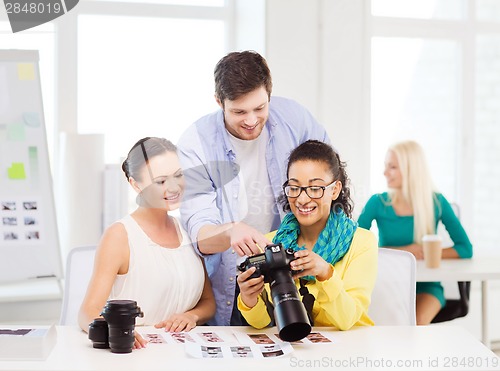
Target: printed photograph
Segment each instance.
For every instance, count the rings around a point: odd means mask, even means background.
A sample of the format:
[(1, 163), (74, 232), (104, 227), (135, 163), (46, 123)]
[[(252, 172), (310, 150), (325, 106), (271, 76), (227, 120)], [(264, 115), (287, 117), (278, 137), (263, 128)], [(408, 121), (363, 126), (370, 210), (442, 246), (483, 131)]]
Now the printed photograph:
[(2, 201), (1, 204), (1, 210), (6, 211), (12, 211), (16, 210), (16, 203), (11, 201)]
[(31, 329), (0, 329), (0, 335), (8, 335), (23, 336), (31, 332), (33, 330)]
[(36, 240), (40, 239), (38, 231), (27, 231), (25, 234), (25, 238), (29, 240)]
[[(297, 340), (299, 341), (291, 342), (291, 344), (303, 344), (303, 341), (301, 340)], [(279, 334), (274, 334), (277, 338), (283, 341), (280, 337)]]
[(32, 217), (24, 217), (24, 225), (34, 225), (38, 224), (36, 218)]
[(263, 357), (268, 358), (272, 357), (276, 357), (284, 355), (283, 351), (279, 345), (273, 344), (275, 345), (268, 345), (260, 347)]
[(23, 208), (26, 210), (37, 210), (37, 202), (33, 201), (28, 201), (30, 202), (23, 202)]
[(3, 222), (3, 225), (6, 226), (16, 226), (17, 224), (17, 218), (15, 217), (4, 217), (2, 218)]
[(258, 333), (254, 334), (248, 334), (248, 337), (256, 344), (275, 344), (275, 343), (267, 334), (263, 333)]
[(231, 347), (230, 347), (233, 358), (253, 358), (253, 354), (250, 347), (248, 346), (233, 346)]
[(4, 232), (3, 234), (4, 240), (18, 240), (19, 238), (17, 233), (13, 232)]
[(213, 347), (201, 346), (202, 353), (202, 357), (205, 358), (223, 358), (222, 349), (219, 347)]
[(320, 333), (315, 332), (311, 332), (306, 338), (313, 343), (331, 343), (331, 340), (327, 338)]
[(223, 342), (223, 339), (218, 336), (215, 332), (202, 332), (198, 334), (204, 341), (209, 342)]
[(161, 335), (161, 334), (156, 333), (152, 333), (150, 334), (145, 334), (145, 336), (146, 340), (150, 343), (156, 344), (165, 343), (165, 341)]
[(190, 334), (183, 332), (173, 332), (175, 333), (170, 333), (170, 335), (174, 340), (175, 342), (180, 343), (185, 343), (186, 341), (195, 343), (196, 342), (190, 335)]

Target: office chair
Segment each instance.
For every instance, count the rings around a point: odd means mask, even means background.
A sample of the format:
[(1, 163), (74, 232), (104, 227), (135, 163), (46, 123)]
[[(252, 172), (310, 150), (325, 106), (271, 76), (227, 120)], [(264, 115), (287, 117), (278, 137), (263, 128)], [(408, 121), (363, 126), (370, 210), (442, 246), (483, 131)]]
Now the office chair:
[(376, 325), (416, 325), (416, 261), (414, 256), (409, 252), (386, 248), (379, 248), (378, 257), (378, 271), (377, 278), (371, 298), (371, 303), (367, 313)]
[[(430, 323), (438, 323), (453, 320), (453, 319), (463, 317), (467, 315), (469, 310), (469, 304), (471, 281), (462, 282), (464, 281), (459, 281), (458, 283), (459, 299), (447, 299), (444, 307), (438, 313)], [(450, 203), (457, 217), (460, 219), (460, 209), (457, 203)]]
[(458, 282), (458, 286), (460, 297), (459, 299), (447, 299), (445, 305), (438, 313), (430, 323), (438, 323), (452, 320), (456, 318), (464, 317), (468, 314), (469, 308), (470, 289), (471, 283), (470, 281), (464, 282)]
[(84, 247), (76, 247), (69, 252), (67, 259), (64, 293), (60, 320), (59, 325), (78, 325), (78, 312), (86, 292), (87, 287), (92, 273), (96, 246), (86, 246)]

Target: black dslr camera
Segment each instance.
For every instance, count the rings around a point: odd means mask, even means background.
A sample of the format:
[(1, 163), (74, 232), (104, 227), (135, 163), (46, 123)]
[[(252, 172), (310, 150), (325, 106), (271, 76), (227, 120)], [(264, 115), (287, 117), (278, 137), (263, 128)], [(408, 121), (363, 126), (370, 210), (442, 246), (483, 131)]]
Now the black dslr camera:
[(272, 272), (276, 270), (283, 269), (290, 270), (290, 263), (297, 258), (294, 257), (294, 250), (289, 248), (285, 250), (281, 244), (272, 244), (266, 246), (264, 253), (251, 256), (239, 265), (238, 268), (242, 273), (252, 267), (256, 267), (256, 271), (249, 278), (256, 278), (262, 276), (263, 274), (265, 283), (270, 283), (272, 280)]
[(295, 258), (293, 249), (287, 249), (283, 248), (282, 244), (272, 244), (266, 246), (264, 253), (255, 255), (248, 258), (238, 266), (238, 270), (244, 272), (250, 268), (255, 266), (256, 270), (249, 278), (256, 278), (263, 274), (265, 282), (270, 283), (271, 294), (274, 307), (274, 316), (281, 340), (290, 341), (297, 341), (308, 335), (311, 331), (311, 327), (306, 310), (301, 300), (292, 275), (290, 264)]

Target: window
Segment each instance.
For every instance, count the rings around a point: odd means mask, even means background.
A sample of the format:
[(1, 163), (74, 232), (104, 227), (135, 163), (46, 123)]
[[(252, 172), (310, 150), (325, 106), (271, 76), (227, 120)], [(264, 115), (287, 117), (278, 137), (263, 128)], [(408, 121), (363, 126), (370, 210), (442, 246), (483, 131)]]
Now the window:
[(382, 175), (385, 155), (388, 146), (397, 141), (411, 139), (415, 140), (421, 144), (429, 158), (439, 158), (439, 161), (429, 161), (430, 169), (437, 187), (451, 200), (456, 200), (457, 194), (455, 187), (457, 180), (455, 160), (457, 154), (458, 130), (460, 123), (460, 84), (461, 78), (459, 45), (453, 41), (412, 38), (390, 38), (374, 37), (372, 41), (372, 89), (371, 138), (372, 158), (371, 169), (379, 169), (372, 173), (372, 183), (379, 191), (385, 189), (385, 180)]
[(492, 250), (496, 247), (500, 225), (497, 214), (500, 207), (500, 197), (498, 193), (500, 182), (500, 150), (498, 146), (500, 142), (500, 66), (498, 62), (500, 58), (500, 33), (487, 35), (478, 35), (477, 39), (476, 56), (475, 106), (474, 147), (474, 173), (470, 175), (473, 183), (474, 213), (474, 231), (476, 244), (482, 248), (489, 246)]
[(213, 111), (217, 108), (213, 94), (213, 68), (224, 53), (224, 22), (215, 20), (177, 19), (83, 15), (78, 18), (78, 132), (82, 134), (89, 133), (105, 133), (105, 159), (107, 163), (118, 163), (138, 139), (147, 136), (165, 137), (175, 143), (186, 127), (203, 115)]
[[(381, 174), (384, 154), (388, 144), (394, 140), (409, 138), (419, 141), (425, 149), (436, 184), (449, 200), (460, 205), (463, 223), (474, 244), (475, 254), (495, 254), (496, 241), (500, 223), (496, 215), (500, 205), (497, 189), (500, 182), (500, 152), (497, 147), (500, 140), (500, 89), (500, 68), (497, 62), (500, 58), (500, 2), (493, 0), (450, 1), (446, 0), (405, 1), (403, 6), (396, 0), (372, 0), (372, 13), (370, 29), (371, 51), (371, 99), (372, 165), (371, 182), (373, 191), (381, 191), (386, 186)], [(414, 19), (403, 21), (397, 17)]]
[(464, 0), (407, 0), (403, 1), (399, 0), (372, 0), (372, 13), (374, 16), (393, 17), (423, 19), (463, 19), (465, 14), (465, 4)]
[[(178, 5), (199, 6), (221, 7), (224, 6), (224, 0), (145, 0), (144, 3), (168, 4)], [(95, 1), (99, 1), (122, 2), (126, 2), (133, 3), (138, 1), (136, 0), (92, 0)]]

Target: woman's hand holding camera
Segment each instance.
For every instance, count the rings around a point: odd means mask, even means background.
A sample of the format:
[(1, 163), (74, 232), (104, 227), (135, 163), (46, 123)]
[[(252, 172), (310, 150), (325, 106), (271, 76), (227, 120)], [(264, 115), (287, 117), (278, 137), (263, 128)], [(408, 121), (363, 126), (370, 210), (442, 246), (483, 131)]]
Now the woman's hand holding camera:
[(243, 302), (248, 308), (252, 308), (256, 305), (258, 301), (258, 297), (264, 288), (264, 277), (262, 276), (255, 278), (249, 278), (255, 272), (256, 268), (255, 267), (251, 267), (244, 272), (238, 274), (237, 281), (240, 288), (240, 292), (241, 298)]
[(333, 274), (333, 266), (327, 262), (320, 256), (312, 251), (305, 249), (307, 250), (300, 250), (294, 253), (296, 259), (290, 263), (290, 266), (294, 275), (293, 278), (299, 278), (305, 276), (315, 276), (319, 281), (323, 281), (329, 279)]

